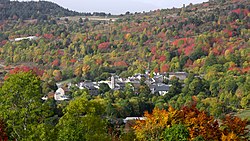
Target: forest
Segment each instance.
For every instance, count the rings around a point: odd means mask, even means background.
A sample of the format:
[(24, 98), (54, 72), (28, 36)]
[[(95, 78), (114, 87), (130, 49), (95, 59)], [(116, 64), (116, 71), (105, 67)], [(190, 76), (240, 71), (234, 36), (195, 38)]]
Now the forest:
[[(31, 13), (22, 11), (18, 8), (1, 11), (0, 30), (0, 140), (106, 140), (120, 140), (124, 141), (139, 140), (217, 140), (221, 141), (234, 140), (249, 140), (250, 92), (250, 2), (246, 0), (215, 0), (194, 5), (191, 3), (181, 8), (161, 9), (148, 12), (128, 13), (118, 16), (116, 20), (90, 20), (89, 16), (94, 14), (79, 13), (63, 9), (56, 5), (44, 1), (36, 2), (11, 2), (6, 0), (0, 2), (1, 7), (15, 6), (22, 7), (31, 7), (36, 3), (38, 8), (30, 9)], [(165, 74), (171, 72), (188, 72), (187, 79), (181, 80), (175, 77), (163, 82), (172, 86), (166, 95), (152, 94), (144, 79), (141, 79), (137, 92), (131, 85), (126, 85), (124, 90), (113, 90), (105, 85), (100, 86), (97, 97), (85, 89), (81, 90), (74, 87), (70, 88), (68, 94), (71, 99), (67, 101), (57, 101), (51, 98), (45, 101), (40, 98), (57, 90), (56, 83), (68, 81), (76, 83), (83, 81), (98, 81), (110, 79), (111, 74), (115, 74), (124, 79), (137, 73), (144, 74), (149, 69), (151, 78), (156, 73)], [(125, 117), (144, 117), (144, 120), (139, 120), (123, 123)], [(39, 3), (46, 9), (52, 9), (56, 11), (40, 10), (46, 13), (32, 12), (39, 10)], [(16, 42), (14, 39), (35, 36), (35, 39), (25, 39)], [(107, 17), (105, 15), (94, 13), (103, 18)], [(46, 14), (46, 18), (39, 19)], [(61, 18), (66, 16), (70, 18)]]
[(52, 2), (46, 1), (30, 1), (24, 2), (5, 0), (0, 0), (0, 20), (13, 19), (27, 20), (28, 19), (46, 20), (51, 16), (55, 18), (70, 16), (111, 16), (111, 14), (107, 14), (103, 12), (83, 13), (78, 12), (67, 9), (64, 8)]

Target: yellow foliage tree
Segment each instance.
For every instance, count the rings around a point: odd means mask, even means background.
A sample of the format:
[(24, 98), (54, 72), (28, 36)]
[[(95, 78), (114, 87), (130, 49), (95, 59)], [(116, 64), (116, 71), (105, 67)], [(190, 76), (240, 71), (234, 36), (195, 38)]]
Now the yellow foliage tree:
[(149, 112), (145, 112), (144, 117), (145, 115), (145, 121), (143, 120), (137, 120), (136, 122), (136, 126), (133, 127), (134, 130), (136, 135), (139, 140), (159, 140), (161, 139), (161, 135), (164, 130), (168, 125), (169, 127), (168, 123), (169, 119), (168, 120), (168, 115), (167, 111), (158, 109), (159, 108), (155, 108), (152, 113), (152, 114), (147, 113)]

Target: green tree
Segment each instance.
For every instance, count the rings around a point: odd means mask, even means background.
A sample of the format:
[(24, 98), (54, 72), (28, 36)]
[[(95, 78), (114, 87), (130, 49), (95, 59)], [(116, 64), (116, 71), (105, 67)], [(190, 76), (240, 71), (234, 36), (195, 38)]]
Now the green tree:
[(101, 82), (100, 87), (98, 90), (99, 94), (103, 94), (109, 91), (110, 91), (110, 86), (109, 88), (108, 84), (104, 83), (102, 83)]
[(171, 127), (169, 128), (166, 128), (163, 134), (164, 138), (165, 141), (188, 141), (189, 133), (188, 129), (183, 125), (181, 124), (176, 124)]
[(168, 99), (170, 99), (172, 97), (181, 93), (182, 85), (179, 81), (179, 78), (175, 77), (173, 77), (171, 78), (169, 83), (171, 84), (169, 85), (172, 85), (169, 90), (169, 93), (166, 95), (164, 96)]
[(32, 140), (36, 138), (32, 138), (37, 129), (36, 128), (39, 124), (44, 124), (45, 120), (51, 115), (48, 111), (49, 107), (45, 108), (47, 106), (46, 103), (43, 103), (41, 97), (42, 99), (41, 86), (40, 88), (41, 83), (38, 77), (30, 72), (27, 73), (21, 72), (10, 76), (4, 83), (0, 90), (0, 102), (1, 100), (0, 109), (0, 115), (3, 119), (7, 121), (7, 127), (10, 132), (10, 138), (20, 140)]
[(80, 141), (84, 141), (97, 140), (104, 141), (109, 140), (109, 138), (106, 132), (106, 124), (104, 120), (103, 121), (101, 117), (102, 115), (104, 110), (104, 106), (101, 104), (94, 101), (90, 101), (86, 98), (85, 97), (81, 97), (79, 98), (74, 100), (70, 102), (68, 106), (65, 108), (63, 117), (61, 117), (57, 126), (58, 134), (58, 140), (61, 141), (67, 141), (71, 140)]

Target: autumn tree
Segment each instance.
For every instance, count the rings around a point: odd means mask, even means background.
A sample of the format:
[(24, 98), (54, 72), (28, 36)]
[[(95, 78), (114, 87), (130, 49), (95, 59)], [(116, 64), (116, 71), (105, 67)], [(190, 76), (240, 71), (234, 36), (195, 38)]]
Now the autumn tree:
[(140, 140), (151, 140), (149, 141), (157, 140), (161, 140), (162, 138), (162, 134), (164, 130), (168, 125), (169, 127), (168, 123), (169, 119), (168, 120), (168, 115), (167, 111), (158, 109), (157, 108), (153, 110), (152, 114), (145, 112), (144, 117), (145, 115), (145, 120), (138, 120), (136, 121), (136, 125), (133, 127), (135, 131), (136, 137)]
[(196, 102), (192, 102), (191, 106), (185, 106), (179, 110), (174, 109), (170, 105), (168, 111), (155, 108), (151, 114), (147, 112), (144, 114), (145, 120), (137, 120), (135, 125), (133, 128), (135, 132), (137, 139), (142, 140), (164, 140), (162, 139), (169, 140), (231, 140), (229, 139), (236, 140), (247, 140), (248, 135), (248, 131), (246, 127), (248, 121), (239, 119), (241, 118), (228, 116), (222, 120), (222, 124), (220, 128), (218, 121), (214, 119), (214, 117), (209, 115), (204, 111), (199, 111), (196, 107)]

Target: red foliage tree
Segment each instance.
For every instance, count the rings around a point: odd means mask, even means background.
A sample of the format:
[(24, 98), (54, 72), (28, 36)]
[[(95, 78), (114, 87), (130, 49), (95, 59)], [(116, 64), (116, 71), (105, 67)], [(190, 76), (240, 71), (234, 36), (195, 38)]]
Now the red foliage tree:
[(107, 50), (109, 48), (110, 44), (109, 42), (104, 42), (100, 44), (99, 43), (98, 48), (100, 50)]
[(233, 36), (233, 32), (227, 29), (225, 29), (222, 31), (228, 35), (228, 37), (232, 37)]
[(124, 61), (117, 61), (119, 62), (115, 62), (114, 65), (114, 66), (119, 67), (124, 66), (122, 67), (127, 67), (129, 65)]
[(96, 59), (96, 61), (95, 61), (97, 65), (101, 65), (103, 62), (103, 60), (101, 59)]
[(185, 67), (187, 67), (192, 66), (193, 62), (191, 59), (188, 59), (185, 65)]
[(64, 51), (59, 49), (57, 51), (57, 55), (63, 56), (64, 55)]
[(151, 52), (152, 54), (156, 54), (157, 48), (156, 46), (155, 46), (151, 48)]
[(246, 17), (248, 15), (249, 11), (248, 9), (243, 9), (237, 8), (239, 9), (232, 10), (232, 12), (238, 14), (243, 13)]
[(216, 46), (214, 49), (213, 47), (212, 53), (215, 55), (219, 55), (220, 53), (220, 52)]
[(166, 56), (162, 55), (161, 57), (160, 55), (159, 61), (161, 62), (165, 62), (166, 60)]
[(250, 72), (250, 67), (246, 67), (248, 68), (243, 68), (242, 71), (243, 73), (247, 73)]
[(56, 59), (52, 62), (52, 66), (59, 66), (60, 61), (58, 60), (60, 59)]
[(20, 67), (15, 67), (14, 69), (10, 70), (8, 74), (7, 73), (4, 79), (5, 80), (10, 76), (8, 75), (15, 74), (21, 72), (31, 72), (36, 75), (40, 77), (42, 77), (42, 76), (44, 72), (44, 70), (39, 69), (36, 67), (22, 66), (18, 66)]
[(43, 37), (47, 39), (52, 39), (54, 36), (51, 34), (44, 34)]
[(7, 40), (3, 40), (0, 44), (2, 46), (6, 44), (7, 42)]
[(76, 59), (72, 59), (71, 58), (70, 63), (74, 64), (77, 60)]
[(169, 65), (167, 64), (165, 64), (161, 66), (161, 72), (163, 73), (164, 72), (168, 72), (169, 70)]
[(190, 55), (192, 52), (195, 45), (194, 44), (190, 44), (192, 45), (187, 46), (184, 51), (186, 56)]

